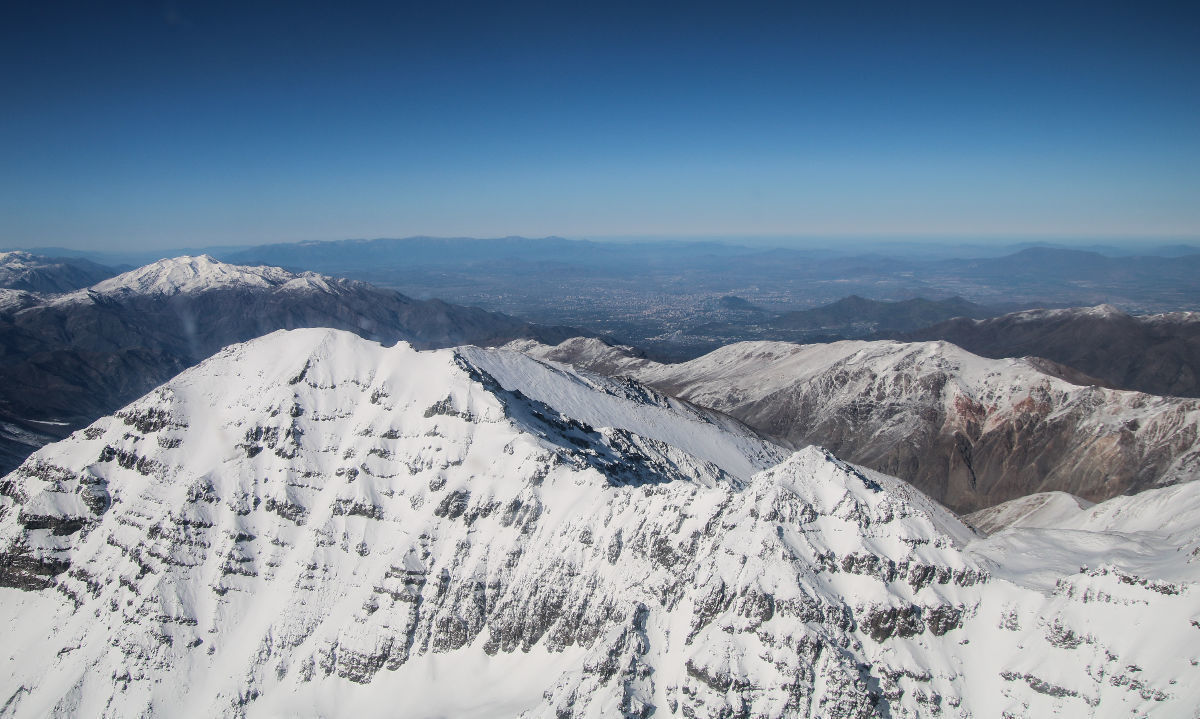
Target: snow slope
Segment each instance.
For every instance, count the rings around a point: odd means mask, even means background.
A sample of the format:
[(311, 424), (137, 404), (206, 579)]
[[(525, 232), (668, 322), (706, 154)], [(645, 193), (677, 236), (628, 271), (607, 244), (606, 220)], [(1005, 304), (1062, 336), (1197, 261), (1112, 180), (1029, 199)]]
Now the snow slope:
[(282, 288), (329, 287), (325, 277), (309, 272), (297, 274), (277, 267), (236, 265), (220, 262), (207, 255), (167, 258), (102, 281), (90, 287), (66, 294), (56, 300), (62, 303), (87, 302), (94, 296), (149, 295), (167, 296), (233, 288), (265, 289)]
[(250, 285), (262, 287), (275, 286), (291, 279), (293, 274), (276, 267), (256, 267), (232, 265), (219, 262), (207, 255), (167, 258), (131, 271), (97, 284), (91, 289), (101, 294), (131, 291), (146, 294), (152, 293), (173, 294), (234, 285)]
[(990, 535), (1007, 527), (1053, 527), (1062, 525), (1095, 504), (1064, 492), (1045, 492), (1021, 497), (968, 515), (964, 518), (977, 529)]
[(120, 411), (38, 452), (0, 483), (0, 487), (0, 716), (235, 716), (820, 717), (1188, 716), (1199, 703), (1195, 582), (1072, 570), (1053, 588), (1006, 571), (955, 516), (895, 478), (843, 463), (815, 446), (790, 455), (731, 420), (637, 385), (548, 364), (508, 350), (387, 348), (335, 330), (295, 330), (232, 346)]
[[(1187, 581), (1200, 581), (1200, 566), (1193, 562), (1197, 555), (1191, 553), (1200, 543), (1200, 483), (1187, 484), (1150, 490), (1131, 496), (1120, 496), (1095, 505), (1063, 493), (1040, 495), (1015, 500), (968, 516), (968, 520), (993, 535), (976, 547), (981, 550), (1024, 554), (1034, 566), (1046, 570), (1051, 556), (1068, 554), (1067, 563), (1104, 564), (1116, 563), (1125, 571)], [(1046, 544), (1046, 548), (1031, 548), (1036, 543)], [(1096, 555), (1089, 562), (1087, 553)]]

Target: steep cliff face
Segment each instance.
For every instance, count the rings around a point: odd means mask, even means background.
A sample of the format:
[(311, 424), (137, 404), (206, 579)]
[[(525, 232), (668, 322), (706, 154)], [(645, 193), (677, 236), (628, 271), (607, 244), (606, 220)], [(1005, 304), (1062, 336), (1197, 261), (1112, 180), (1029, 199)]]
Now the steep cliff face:
[(948, 343), (848, 342), (809, 346), (772, 342), (738, 343), (685, 363), (663, 366), (582, 337), (552, 348), (527, 341), (512, 346), (534, 356), (631, 377), (673, 395), (729, 414), (795, 448), (818, 443), (840, 457), (905, 479), (958, 512), (970, 512), (1033, 493), (1060, 490), (1097, 502), (1123, 493), (1200, 478), (1200, 401), (1071, 384), (1039, 360), (980, 358)]
[[(1200, 701), (1195, 675), (1194, 580), (1181, 558), (1170, 581), (1121, 569), (1064, 570), (1063, 583), (1048, 589), (973, 547), (976, 535), (951, 514), (898, 479), (843, 463), (815, 446), (791, 455), (727, 417), (674, 400), (644, 386), (541, 363), (515, 352), (468, 348), (419, 353), (402, 344), (388, 349), (336, 330), (280, 332), (224, 351), (117, 413), (32, 456), (0, 486), (0, 672), (0, 716), (413, 716), (646, 717), (823, 716), (832, 717), (1174, 715)], [(1175, 535), (1170, 556), (1183, 557), (1194, 548)], [(1162, 638), (1155, 646), (1138, 639), (1147, 631)]]

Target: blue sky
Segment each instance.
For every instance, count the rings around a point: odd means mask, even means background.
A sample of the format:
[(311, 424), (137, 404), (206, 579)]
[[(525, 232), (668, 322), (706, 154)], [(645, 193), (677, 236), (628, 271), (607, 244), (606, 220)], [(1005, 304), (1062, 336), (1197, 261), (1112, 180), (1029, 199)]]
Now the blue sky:
[(798, 3), (513, 3), (151, 2), (71, 4), (51, 1), (4, 8), (0, 26), (0, 245), (130, 249), (424, 234), (487, 236), (739, 235), (992, 237), (1200, 237), (1200, 11), (1195, 3), (1060, 4)]

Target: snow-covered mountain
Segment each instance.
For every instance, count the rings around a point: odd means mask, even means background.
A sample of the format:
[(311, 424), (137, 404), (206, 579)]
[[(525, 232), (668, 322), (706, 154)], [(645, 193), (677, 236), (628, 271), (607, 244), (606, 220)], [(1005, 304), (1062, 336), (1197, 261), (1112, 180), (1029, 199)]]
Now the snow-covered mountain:
[(682, 364), (658, 364), (593, 339), (577, 338), (551, 348), (534, 342), (516, 342), (512, 347), (544, 359), (569, 363), (611, 375), (629, 376), (665, 392), (726, 413), (795, 448), (814, 443), (829, 448), (836, 456), (903, 478), (957, 511), (969, 512), (1034, 493), (1059, 489), (1096, 502), (1127, 492), (1200, 478), (1200, 400), (1157, 396), (1076, 384), (1079, 374), (1037, 358), (992, 360), (981, 358), (946, 342), (907, 343), (847, 341), (815, 345), (768, 342), (738, 343)]
[(1037, 528), (1052, 528), (1064, 526), (1082, 512), (1095, 504), (1071, 494), (1059, 491), (1037, 493), (1018, 498), (966, 515), (967, 522), (978, 530), (987, 534), (993, 534), (1010, 527)]
[(116, 274), (116, 270), (79, 258), (52, 258), (21, 251), (0, 252), (0, 288), (43, 294), (53, 294), (71, 291), (94, 284)]
[(166, 259), (111, 278), (84, 289), (43, 299), (28, 295), (0, 296), (0, 472), (10, 471), (34, 449), (116, 409), (229, 344), (244, 341), (281, 328), (334, 327), (384, 342), (403, 340), (420, 347), (444, 347), (467, 343), (489, 345), (529, 336), (556, 343), (578, 331), (530, 324), (508, 316), (431, 300), (421, 301), (363, 283), (274, 268), (231, 265), (202, 256)]
[(168, 296), (183, 293), (191, 293), (220, 288), (275, 288), (294, 281), (298, 287), (310, 286), (320, 281), (322, 276), (311, 273), (294, 274), (278, 267), (262, 266), (240, 266), (220, 262), (207, 255), (198, 255), (164, 259), (97, 283), (88, 290), (71, 296), (76, 301), (98, 294), (108, 296), (128, 294)]
[(514, 351), (467, 348), (420, 352), (402, 344), (386, 348), (341, 331), (297, 329), (228, 348), (115, 414), (36, 452), (0, 488), (0, 716), (235, 716), (820, 717), (1188, 716), (1200, 702), (1195, 534), (1177, 531), (1158, 545), (1173, 578), (1131, 573), (1116, 554), (1105, 564), (1065, 569), (1054, 585), (995, 561), (1009, 545), (984, 544), (953, 515), (897, 479), (841, 462), (815, 446), (791, 455), (730, 419), (639, 385), (541, 362)]
[(42, 301), (42, 297), (36, 293), (23, 290), (6, 289), (0, 288), (0, 313), (9, 313), (35, 305)]
[(989, 357), (1039, 356), (1068, 365), (1097, 378), (1110, 386), (1163, 395), (1200, 397), (1200, 312), (1176, 312), (1132, 317), (1109, 304), (1094, 307), (1030, 310), (988, 319), (954, 319), (901, 336), (907, 340), (946, 340), (977, 354)]

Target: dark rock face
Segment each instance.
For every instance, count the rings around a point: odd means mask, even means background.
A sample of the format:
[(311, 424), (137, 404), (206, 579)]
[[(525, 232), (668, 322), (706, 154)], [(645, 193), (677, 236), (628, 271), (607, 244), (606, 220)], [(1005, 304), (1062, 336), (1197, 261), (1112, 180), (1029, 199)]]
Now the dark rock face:
[(1160, 395), (1200, 397), (1200, 316), (1195, 313), (1175, 313), (1145, 316), (1132, 316), (1102, 305), (1097, 308), (1028, 311), (980, 321), (959, 318), (907, 333), (901, 336), (907, 340), (945, 340), (979, 355), (992, 358), (1034, 356), (1053, 360), (1095, 378), (1098, 384)]
[(89, 291), (70, 302), (62, 298), (19, 309), (0, 310), (0, 476), (10, 471), (39, 446), (58, 439), (137, 398), (224, 347), (280, 329), (327, 327), (347, 330), (383, 343), (406, 341), (421, 349), (467, 344), (495, 345), (519, 338), (538, 338), (554, 342), (580, 334), (571, 329), (532, 325), (512, 317), (434, 300), (421, 301), (359, 282), (279, 273), (292, 282), (277, 281), (268, 286), (228, 285), (170, 294)]
[[(1057, 385), (1051, 380), (1007, 396), (988, 396), (987, 389), (957, 387), (953, 371), (936, 370), (897, 375), (861, 367), (832, 372), (784, 392), (736, 407), (717, 407), (763, 432), (797, 447), (815, 443), (850, 461), (902, 478), (956, 511), (969, 512), (1039, 491), (1060, 490), (1094, 501), (1151, 487), (1163, 481), (1184, 481), (1200, 475), (1200, 438), (1194, 418), (1200, 410), (1197, 402), (1130, 396), (1108, 390)], [(1120, 428), (1103, 425), (1107, 415), (1132, 409), (1141, 417)], [(1158, 412), (1144, 411), (1157, 404)]]

